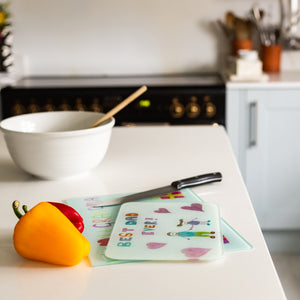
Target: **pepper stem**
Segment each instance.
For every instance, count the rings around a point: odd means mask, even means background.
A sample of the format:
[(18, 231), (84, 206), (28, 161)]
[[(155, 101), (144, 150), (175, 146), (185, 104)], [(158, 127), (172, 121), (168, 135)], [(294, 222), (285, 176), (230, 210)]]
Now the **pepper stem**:
[[(20, 204), (18, 200), (15, 200), (12, 205), (13, 209), (15, 214), (19, 219), (23, 216), (19, 210), (19, 206)], [(24, 208), (23, 209), (24, 211)]]
[(25, 214), (26, 213), (28, 212), (27, 207), (27, 205), (23, 205), (22, 208)]

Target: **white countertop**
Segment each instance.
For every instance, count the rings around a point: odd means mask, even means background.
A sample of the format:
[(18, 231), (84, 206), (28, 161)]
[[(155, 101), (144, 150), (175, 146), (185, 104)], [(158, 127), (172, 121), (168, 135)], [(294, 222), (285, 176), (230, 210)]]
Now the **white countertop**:
[(300, 88), (300, 71), (282, 71), (278, 73), (268, 73), (266, 74), (270, 77), (268, 81), (239, 82), (233, 82), (227, 81), (226, 84), (226, 88), (231, 89), (268, 89), (273, 88), (271, 89), (278, 88), (283, 89), (288, 88), (286, 89), (295, 88)]
[[(114, 127), (111, 143), (106, 157), (100, 166), (86, 177), (61, 181), (45, 181), (29, 176), (18, 169), (11, 161), (2, 137), (0, 137), (0, 189), (1, 193), (0, 208), (0, 291), (1, 299), (20, 299), (24, 300), (47, 299), (97, 299), (141, 299), (145, 300), (164, 299), (180, 300), (185, 299), (270, 299), (286, 299), (264, 240), (240, 173), (223, 127), (207, 126), (153, 126), (151, 127)], [(194, 190), (204, 201), (213, 202), (220, 206), (222, 217), (254, 246), (254, 250), (228, 253), (220, 260), (202, 263), (158, 262), (120, 264), (94, 268), (90, 266), (87, 259), (74, 267), (62, 267), (26, 260), (16, 254), (12, 241), (13, 228), (17, 221), (11, 208), (12, 201), (17, 199), (22, 203), (27, 204), (29, 208), (41, 201), (60, 201), (71, 197), (136, 192), (165, 185), (175, 180), (213, 171), (221, 171), (224, 178), (222, 182), (195, 188)]]

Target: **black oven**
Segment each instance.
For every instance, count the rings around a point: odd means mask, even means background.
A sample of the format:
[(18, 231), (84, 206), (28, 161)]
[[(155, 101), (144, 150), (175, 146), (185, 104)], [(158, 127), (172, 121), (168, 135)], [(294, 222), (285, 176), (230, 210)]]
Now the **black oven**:
[(147, 85), (148, 91), (134, 101), (116, 115), (116, 125), (161, 124), (161, 123), (173, 125), (178, 124), (210, 124), (217, 123), (225, 126), (225, 85), (218, 74), (201, 74), (199, 75), (145, 76), (101, 77), (37, 77), (23, 78), (14, 85), (3, 88), (1, 92), (2, 119), (19, 114), (43, 111), (64, 110), (83, 110), (107, 112), (123, 100), (142, 85)]

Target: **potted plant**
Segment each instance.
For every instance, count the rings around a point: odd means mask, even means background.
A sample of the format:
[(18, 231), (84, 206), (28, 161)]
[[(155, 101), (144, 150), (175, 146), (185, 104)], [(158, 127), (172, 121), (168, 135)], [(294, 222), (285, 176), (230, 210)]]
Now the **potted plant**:
[(11, 35), (10, 26), (11, 28), (10, 18), (11, 16), (8, 8), (9, 4), (7, 3), (0, 3), (0, 72), (8, 72), (10, 66), (12, 66), (12, 61), (11, 57), (12, 53), (11, 44)]

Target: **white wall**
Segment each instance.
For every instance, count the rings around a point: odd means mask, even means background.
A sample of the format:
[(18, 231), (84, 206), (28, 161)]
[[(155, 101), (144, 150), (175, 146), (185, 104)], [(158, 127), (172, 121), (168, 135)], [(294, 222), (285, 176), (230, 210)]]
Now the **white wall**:
[[(255, 1), (243, 0), (91, 0), (12, 0), (11, 5), (13, 16), (14, 50), (17, 67), (21, 67), (21, 58), (24, 75), (100, 75), (133, 74), (170, 73), (215, 71), (219, 68), (220, 57), (228, 48), (227, 42), (215, 22), (219, 18), (224, 19), (226, 11), (232, 10), (237, 14), (244, 17)], [(259, 1), (260, 6), (268, 10), (272, 18), (278, 18), (279, 12), (278, 0)]]

